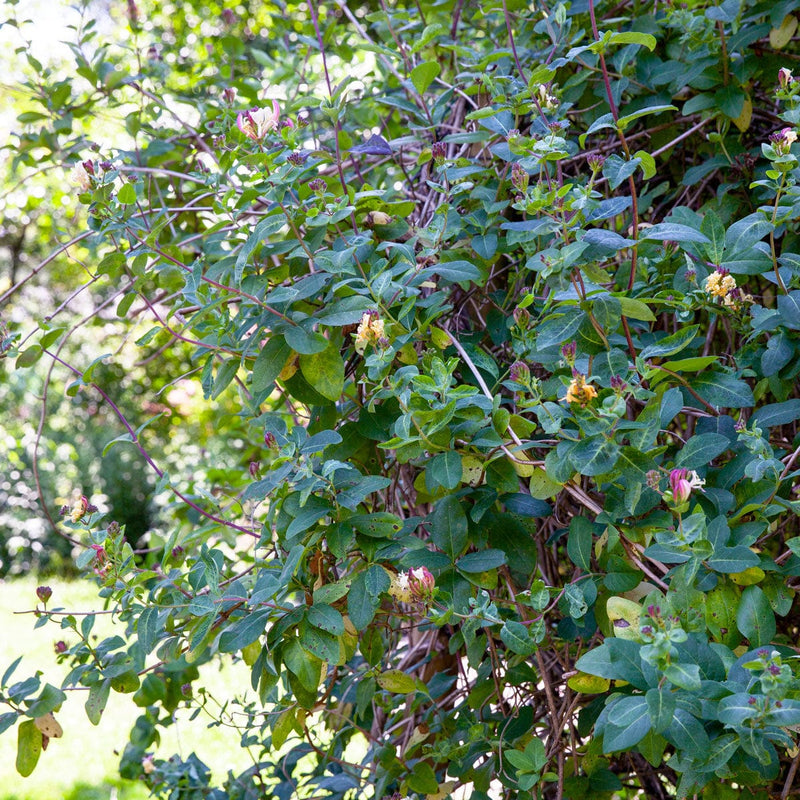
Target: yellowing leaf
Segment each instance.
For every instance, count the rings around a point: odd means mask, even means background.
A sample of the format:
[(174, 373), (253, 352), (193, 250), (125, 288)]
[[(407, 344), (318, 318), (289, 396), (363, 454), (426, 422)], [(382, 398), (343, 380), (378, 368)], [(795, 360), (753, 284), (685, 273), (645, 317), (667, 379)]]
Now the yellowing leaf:
[(591, 675), (581, 672), (570, 677), (567, 682), (569, 687), (574, 691), (585, 694), (597, 694), (602, 693), (608, 690), (610, 686), (610, 681), (609, 679)]
[(474, 487), (479, 485), (483, 478), (483, 462), (475, 456), (467, 455), (462, 457), (462, 469), (461, 482)]
[(395, 669), (386, 671), (377, 676), (376, 681), (381, 688), (393, 693), (407, 694), (416, 690), (416, 679), (400, 670)]
[(607, 615), (611, 623), (614, 635), (619, 638), (635, 641), (639, 641), (641, 637), (639, 629), (640, 625), (641, 609), (640, 604), (622, 597), (613, 596), (609, 598), (606, 604)]
[(746, 131), (749, 127), (751, 123), (753, 108), (752, 102), (748, 94), (743, 103), (742, 110), (738, 117), (734, 118), (733, 121), (737, 128), (742, 132)]
[(34, 723), (41, 733), (50, 738), (60, 738), (63, 734), (63, 730), (61, 726), (55, 718), (52, 712), (49, 712), (44, 715), (35, 719)]
[(732, 574), (729, 576), (732, 581), (738, 585), (743, 586), (748, 586), (760, 583), (765, 577), (765, 573), (760, 567), (754, 566), (746, 569), (740, 572)]
[(789, 14), (783, 20), (779, 27), (771, 29), (769, 36), (770, 44), (774, 49), (779, 50), (786, 46), (792, 38), (798, 26), (798, 19), (793, 15)]
[(16, 761), (16, 769), (21, 776), (26, 777), (32, 773), (39, 759), (42, 749), (43, 735), (36, 725), (34, 720), (27, 720), (19, 725)]
[(530, 493), (533, 498), (543, 500), (553, 497), (563, 488), (563, 484), (553, 480), (548, 476), (544, 469), (540, 468), (535, 468), (531, 477), (529, 484)]

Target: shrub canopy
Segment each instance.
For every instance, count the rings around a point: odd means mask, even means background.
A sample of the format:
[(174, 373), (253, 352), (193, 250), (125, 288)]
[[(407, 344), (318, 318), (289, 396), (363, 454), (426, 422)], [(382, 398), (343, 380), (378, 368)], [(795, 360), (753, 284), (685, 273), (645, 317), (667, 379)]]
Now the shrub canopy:
[[(8, 283), (2, 342), (7, 377), (39, 388), (63, 379), (77, 417), (103, 409), (108, 454), (129, 451), (152, 478), (137, 502), (157, 504), (133, 537), (85, 481), (57, 525), (121, 624), (119, 635), (95, 641), (92, 615), (76, 618), (41, 590), (38, 623), (60, 626), (66, 675), (22, 678), (11, 668), (2, 679), (0, 729), (18, 731), (18, 772), (29, 775), (57, 730), (60, 704), (81, 701), (97, 723), (111, 691), (128, 693), (141, 711), (119, 769), (163, 798), (359, 797), (480, 798), (786, 797), (795, 782), (800, 695), (796, 674), (800, 412), (800, 211), (795, 2), (753, 2), (498, 4), (443, 0), (433, 3), (141, 3), (127, 2), (129, 41), (102, 41), (88, 15), (75, 33), (74, 64), (64, 77), (28, 56), (27, 93), (9, 151), (14, 182), (30, 195), (49, 174), (83, 211), (56, 224), (60, 258), (34, 263)], [(206, 704), (198, 667), (213, 659), (242, 659), (253, 679), (226, 698), (254, 766), (214, 782), (197, 754), (183, 760), (156, 747), (177, 706)], [(24, 440), (30, 419), (13, 442), (33, 471), (41, 448)], [(55, 488), (37, 479), (43, 504), (57, 517)], [(30, 314), (33, 286), (47, 299)]]

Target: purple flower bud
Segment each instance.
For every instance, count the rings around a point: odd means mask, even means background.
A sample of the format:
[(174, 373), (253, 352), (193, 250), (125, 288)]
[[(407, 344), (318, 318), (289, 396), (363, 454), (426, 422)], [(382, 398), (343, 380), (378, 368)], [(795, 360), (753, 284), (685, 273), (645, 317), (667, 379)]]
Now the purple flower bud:
[(517, 360), (509, 367), (509, 375), (512, 381), (519, 383), (526, 384), (530, 381), (530, 369), (524, 362)]
[(249, 465), (249, 472), (250, 476), (254, 479), (258, 476), (260, 469), (260, 463), (256, 461), (252, 461)]
[(237, 90), (233, 87), (226, 87), (223, 91), (223, 99), (228, 105), (233, 104), (236, 98), (237, 94)]
[(277, 440), (274, 434), (267, 430), (264, 434), (264, 444), (270, 449), (276, 449), (278, 445)]
[(431, 150), (433, 159), (436, 166), (439, 167), (443, 166), (446, 160), (447, 149), (444, 142), (437, 141), (432, 146)]
[(573, 366), (575, 361), (577, 349), (577, 344), (573, 341), (562, 346), (561, 351), (561, 355), (570, 366)]
[(523, 193), (527, 190), (529, 183), (529, 173), (516, 161), (512, 166), (511, 183), (519, 191)]
[(321, 178), (317, 178), (310, 181), (308, 185), (311, 190), (317, 194), (321, 195), (325, 192), (327, 188), (327, 184), (325, 180)]
[(52, 591), (51, 587), (45, 585), (37, 586), (36, 594), (38, 598), (42, 603), (46, 605), (52, 595)]
[(66, 652), (68, 648), (66, 642), (60, 640), (54, 643), (54, 649), (56, 654), (62, 654)]

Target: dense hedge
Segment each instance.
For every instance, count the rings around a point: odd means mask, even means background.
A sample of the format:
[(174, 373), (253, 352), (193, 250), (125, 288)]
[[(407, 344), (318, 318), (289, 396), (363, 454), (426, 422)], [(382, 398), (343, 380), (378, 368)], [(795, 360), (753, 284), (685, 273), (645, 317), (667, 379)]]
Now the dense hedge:
[[(199, 9), (128, 3), (135, 49), (99, 44), (90, 24), (79, 32), (73, 73), (61, 81), (31, 62), (30, 107), (21, 114), (13, 165), (23, 177), (44, 163), (69, 171), (86, 214), (86, 273), (97, 313), (114, 306), (153, 376), (188, 358), (184, 382), (197, 381), (213, 414), (212, 457), (176, 473), (163, 470), (118, 401), (114, 383), (100, 379), (92, 357), (62, 355), (72, 329), (45, 307), (38, 332), (6, 326), (7, 371), (55, 361), (75, 397), (119, 412), (116, 448), (138, 448), (170, 504), (168, 523), (135, 552), (118, 523), (94, 509), (89, 494), (62, 510), (62, 529), (120, 621), (120, 636), (94, 642), (91, 616), (75, 619), (42, 589), (39, 622), (61, 626), (66, 677), (2, 679), (0, 728), (18, 728), (20, 773), (30, 774), (65, 702), (82, 702), (96, 723), (111, 690), (127, 692), (142, 710), (119, 769), (165, 798), (444, 797), (788, 797), (795, 783), (800, 696), (796, 673), (800, 416), (800, 259), (797, 125), (800, 121), (796, 3), (750, 2), (496, 4), (445, 0), (432, 4), (244, 4), (202, 24)], [(197, 755), (184, 760), (158, 750), (159, 732), (180, 704), (203, 705), (197, 666), (214, 658), (244, 659), (253, 685), (231, 687), (232, 714), (255, 766), (215, 787)], [(69, 315), (66, 290), (52, 305)]]

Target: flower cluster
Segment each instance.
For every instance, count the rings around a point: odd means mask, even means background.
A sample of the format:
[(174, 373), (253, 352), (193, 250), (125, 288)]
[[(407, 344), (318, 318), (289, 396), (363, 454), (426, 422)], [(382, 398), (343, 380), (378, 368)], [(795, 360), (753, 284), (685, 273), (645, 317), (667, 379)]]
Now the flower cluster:
[(384, 322), (380, 317), (377, 311), (372, 310), (363, 314), (362, 318), (355, 335), (355, 349), (361, 356), (365, 352), (367, 345), (371, 344), (376, 345), (381, 347), (385, 346), (388, 342), (384, 329)]
[(98, 511), (97, 506), (91, 504), (85, 496), (81, 496), (73, 505), (72, 507), (65, 505), (60, 508), (60, 513), (62, 517), (69, 517), (73, 523), (78, 523), (88, 514)]
[(260, 141), (270, 132), (276, 129), (280, 122), (280, 109), (278, 103), (273, 100), (272, 109), (255, 107), (238, 114), (237, 119), (237, 127), (247, 137), (255, 141)]
[(593, 398), (597, 397), (597, 390), (591, 385), (586, 383), (586, 376), (576, 371), (573, 371), (573, 378), (569, 385), (565, 399), (569, 403), (578, 403), (584, 408)]
[(670, 488), (664, 495), (667, 502), (671, 502), (677, 505), (681, 505), (687, 502), (691, 495), (693, 489), (701, 488), (705, 485), (705, 481), (699, 477), (695, 471), (684, 468), (678, 468), (671, 471), (669, 475), (669, 480)]
[(796, 131), (791, 128), (787, 127), (770, 135), (770, 142), (778, 155), (785, 155), (789, 153), (792, 144), (796, 142), (798, 138)]
[(720, 269), (715, 271), (708, 276), (705, 283), (705, 291), (709, 294), (722, 299), (726, 298), (729, 294), (737, 288), (736, 279), (724, 269)]
[(431, 601), (435, 587), (435, 579), (431, 572), (425, 567), (419, 567), (406, 572), (402, 572), (392, 577), (388, 593), (399, 602), (409, 603), (414, 602), (426, 602)]

